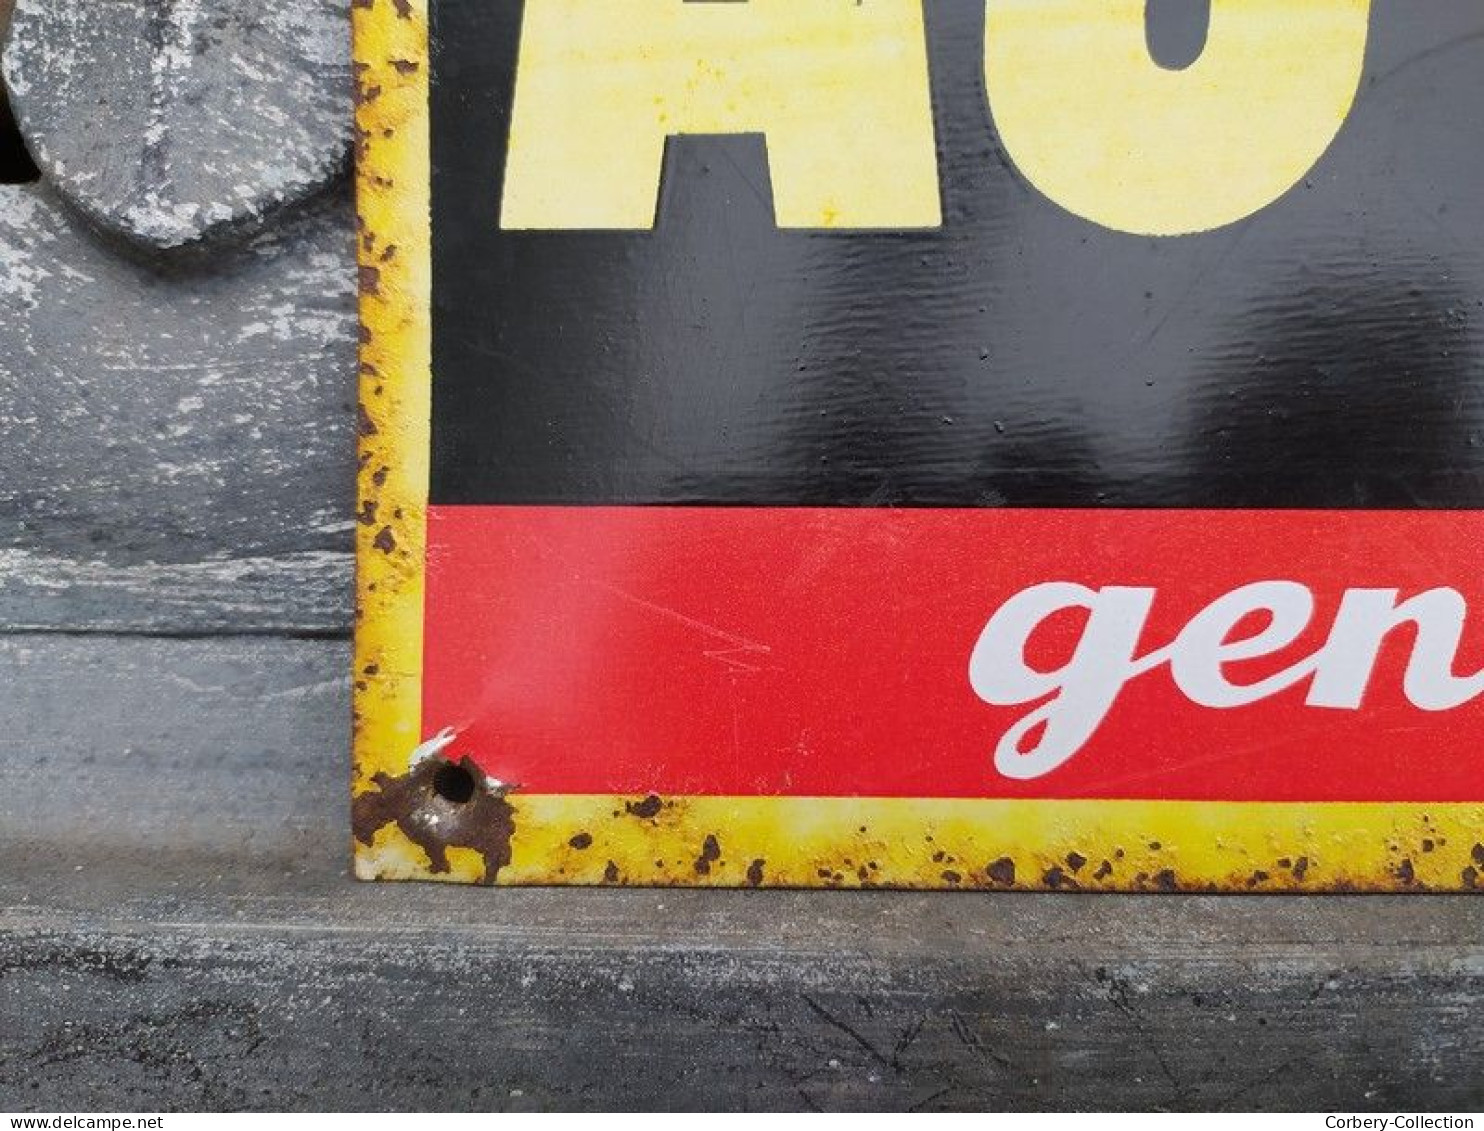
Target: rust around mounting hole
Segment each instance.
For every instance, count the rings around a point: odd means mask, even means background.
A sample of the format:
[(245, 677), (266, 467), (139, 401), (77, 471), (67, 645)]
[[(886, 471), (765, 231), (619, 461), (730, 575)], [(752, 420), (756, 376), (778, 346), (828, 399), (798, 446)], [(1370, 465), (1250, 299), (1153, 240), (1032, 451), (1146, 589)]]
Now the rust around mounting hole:
[(448, 848), (467, 848), (479, 854), (484, 862), (483, 884), (493, 884), (502, 868), (510, 864), (515, 811), (505, 796), (511, 788), (489, 778), (469, 759), (452, 759), (436, 756), (422, 759), (405, 774), (395, 777), (384, 772), (373, 775), (373, 789), (353, 799), (352, 819), (354, 835), (361, 844), (371, 846), (377, 833), (391, 823), (428, 855), (432, 874), (449, 873)]

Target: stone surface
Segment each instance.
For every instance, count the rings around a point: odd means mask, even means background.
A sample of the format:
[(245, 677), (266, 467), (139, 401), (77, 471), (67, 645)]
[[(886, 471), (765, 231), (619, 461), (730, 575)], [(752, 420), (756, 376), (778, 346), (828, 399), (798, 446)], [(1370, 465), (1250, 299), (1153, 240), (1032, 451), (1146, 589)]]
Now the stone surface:
[(102, 229), (154, 248), (174, 248), (256, 225), (281, 206), (303, 199), (341, 175), (347, 166), (351, 128), (348, 0), (300, 0), (282, 5), (247, 0), (18, 0), (3, 60), (17, 118), (40, 168), (62, 194)]
[(1484, 901), (1465, 897), (1120, 897), (963, 893), (520, 890), (357, 884), (348, 879), (345, 641), (18, 636), (0, 643), (0, 1109), (791, 1109), (1478, 1110), (1484, 1103)]
[(84, 232), (46, 186), (0, 186), (0, 627), (142, 629), (152, 631), (344, 631), (348, 625), (354, 461), (355, 333), (351, 223), (348, 202), (338, 195), (299, 210), (242, 244), (166, 267), (116, 254)]

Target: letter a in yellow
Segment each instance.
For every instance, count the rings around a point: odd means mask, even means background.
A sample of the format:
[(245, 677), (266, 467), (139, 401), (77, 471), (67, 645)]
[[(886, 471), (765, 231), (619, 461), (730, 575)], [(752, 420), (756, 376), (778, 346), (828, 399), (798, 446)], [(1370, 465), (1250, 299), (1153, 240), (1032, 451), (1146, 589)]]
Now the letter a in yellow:
[(1237, 221), (1274, 202), (1308, 173), (1330, 145), (1351, 109), (1362, 72), (1369, 24), (1369, 0), (1211, 0), (1209, 33), (1204, 53), (1185, 70), (1165, 70), (1154, 62), (1146, 46), (1146, 0), (987, 0), (986, 80), (992, 114), (1007, 150), (1020, 171), (1041, 191), (1070, 212), (1107, 227), (1138, 234), (1171, 235), (1208, 230)]
[(655, 226), (665, 143), (670, 135), (762, 133), (766, 140), (778, 226), (786, 228), (896, 229), (937, 227), (941, 217), (922, 0), (526, 0), (501, 215), (505, 229), (647, 229)]

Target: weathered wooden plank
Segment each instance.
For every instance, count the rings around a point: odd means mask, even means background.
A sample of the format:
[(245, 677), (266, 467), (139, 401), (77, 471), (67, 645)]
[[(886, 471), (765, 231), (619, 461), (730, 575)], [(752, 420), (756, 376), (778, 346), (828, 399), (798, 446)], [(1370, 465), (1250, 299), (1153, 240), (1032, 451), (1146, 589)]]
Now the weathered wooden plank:
[(188, 631), (277, 628), (301, 631), (343, 631), (349, 624), (350, 535), (353, 493), (354, 309), (349, 206), (342, 192), (301, 211), (244, 245), (168, 267), (134, 260), (98, 242), (45, 186), (0, 186), (0, 597), (0, 627)]
[(126, 632), (133, 631), (346, 633), (349, 629), (354, 554), (348, 549), (291, 551), (253, 556), (223, 555), (214, 559), (183, 562), (89, 560), (17, 549), (0, 549), (0, 624), (10, 631)]
[(346, 840), (343, 795), (348, 791), (348, 645), (339, 641), (294, 641), (268, 637), (186, 640), (27, 636), (0, 636), (0, 839), (22, 841), (20, 851), (51, 853), (76, 849), (105, 856), (115, 851), (209, 851), (284, 854), (287, 839), (311, 838), (332, 850)]
[(237, 637), (191, 640), (33, 635), (0, 642), (0, 1108), (349, 1107), (973, 1108), (1477, 1108), (1484, 1100), (1478, 1013), (1484, 1006), (1484, 901), (1465, 898), (1256, 898), (999, 896), (972, 894), (480, 890), (354, 884), (346, 876), (344, 642)]
[[(1015, 948), (1024, 940), (990, 937), (978, 954), (910, 963), (844, 943), (834, 951), (728, 951), (692, 943), (624, 950), (546, 944), (473, 930), (359, 928), (249, 916), (244, 923), (156, 924), (137, 930), (24, 927), (0, 935), (0, 1105), (26, 1107), (602, 1108), (903, 1110), (912, 1108), (1477, 1109), (1477, 1045), (1467, 1015), (1478, 1008), (1478, 975), (1432, 947), (1397, 961), (1344, 962), (1328, 947), (1254, 946), (1238, 959), (1225, 947), (1160, 954), (1071, 932), (1052, 947)], [(671, 905), (636, 893), (608, 913), (664, 922)], [(759, 931), (765, 916), (736, 908)]]

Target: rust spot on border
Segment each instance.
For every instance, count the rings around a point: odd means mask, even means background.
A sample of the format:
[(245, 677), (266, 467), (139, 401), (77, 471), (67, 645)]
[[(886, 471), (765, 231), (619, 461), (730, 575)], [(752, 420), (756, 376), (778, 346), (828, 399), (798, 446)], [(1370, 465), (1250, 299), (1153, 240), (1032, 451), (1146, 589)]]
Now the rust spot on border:
[(450, 760), (439, 755), (425, 759), (398, 777), (379, 772), (372, 777), (373, 789), (354, 798), (352, 809), (353, 835), (362, 844), (371, 847), (379, 830), (394, 823), (407, 839), (427, 855), (433, 875), (450, 872), (448, 848), (472, 849), (484, 862), (483, 884), (494, 884), (501, 869), (511, 864), (515, 811), (507, 798), (509, 789), (487, 777), (471, 759)]
[(1067, 875), (1062, 867), (1054, 865), (1045, 871), (1042, 877), (1042, 882), (1044, 886), (1053, 891), (1065, 889), (1076, 889), (1080, 886), (1075, 879)]
[(570, 838), (568, 842), (570, 847), (580, 851), (585, 850), (591, 846), (593, 842), (593, 838), (591, 834), (586, 832), (580, 832)]
[(988, 865), (986, 871), (988, 876), (994, 883), (1005, 886), (1013, 886), (1016, 881), (1016, 868), (1014, 860), (1008, 857), (1003, 857)]
[(713, 864), (721, 859), (721, 849), (718, 839), (715, 834), (708, 834), (704, 840), (700, 854), (694, 864), (694, 870), (697, 875), (710, 875)]
[(663, 801), (658, 795), (650, 794), (640, 801), (636, 802), (625, 802), (625, 809), (630, 815), (644, 819), (652, 819), (660, 813), (663, 807)]

